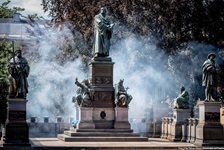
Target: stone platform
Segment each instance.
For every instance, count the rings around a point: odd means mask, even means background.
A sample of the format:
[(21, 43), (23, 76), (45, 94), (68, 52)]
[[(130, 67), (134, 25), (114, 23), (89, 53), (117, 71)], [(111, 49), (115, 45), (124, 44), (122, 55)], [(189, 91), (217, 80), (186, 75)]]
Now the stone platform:
[(136, 142), (147, 142), (149, 138), (145, 137), (140, 137), (140, 134), (138, 133), (133, 133), (133, 130), (129, 129), (73, 129), (75, 130), (65, 131), (64, 134), (58, 134), (57, 138), (58, 137), (61, 140), (67, 142), (129, 142), (127, 141), (131, 142), (135, 141)]
[[(60, 140), (56, 138), (30, 138), (31, 147), (18, 147), (10, 148), (10, 150), (61, 150), (100, 150), (104, 149), (111, 150), (119, 150), (123, 149), (128, 150), (135, 150), (139, 149), (143, 150), (147, 150), (154, 149), (152, 150), (159, 149), (173, 150), (176, 149), (193, 149), (197, 150), (202, 149), (202, 147), (196, 146), (190, 143), (174, 142), (170, 142), (170, 141), (166, 139), (156, 138), (149, 138), (147, 142), (65, 142)], [(0, 143), (0, 150), (9, 150), (9, 148), (2, 147)], [(223, 147), (215, 147), (220, 149)], [(207, 147), (211, 149), (213, 148), (211, 147)]]

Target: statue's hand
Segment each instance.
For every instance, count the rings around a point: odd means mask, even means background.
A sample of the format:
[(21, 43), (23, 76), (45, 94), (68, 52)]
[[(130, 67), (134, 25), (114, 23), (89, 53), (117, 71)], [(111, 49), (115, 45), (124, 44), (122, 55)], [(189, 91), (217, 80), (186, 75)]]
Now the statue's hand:
[(110, 24), (110, 28), (113, 28), (115, 24), (113, 23), (114, 24)]

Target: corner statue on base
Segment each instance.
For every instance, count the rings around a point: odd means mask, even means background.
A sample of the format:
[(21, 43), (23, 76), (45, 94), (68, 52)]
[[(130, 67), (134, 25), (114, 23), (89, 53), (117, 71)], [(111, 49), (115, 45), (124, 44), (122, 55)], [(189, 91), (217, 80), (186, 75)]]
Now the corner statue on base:
[(17, 55), (15, 56), (9, 61), (8, 66), (8, 71), (10, 75), (9, 79), (10, 83), (9, 96), (9, 98), (26, 98), (26, 94), (28, 93), (28, 85), (27, 78), (29, 74), (30, 68), (27, 61), (23, 56), (22, 58), (22, 54), (21, 50), (16, 50), (15, 54)]
[(107, 11), (106, 7), (102, 7), (99, 14), (95, 16), (94, 21), (94, 40), (93, 51), (94, 57), (105, 57), (109, 56), (110, 42), (110, 40), (112, 36), (113, 27), (114, 25), (108, 17), (107, 12)]
[(124, 79), (122, 81), (121, 78), (115, 89), (115, 103), (116, 107), (128, 107), (130, 102), (131, 102), (132, 98), (132, 96), (128, 94), (127, 93), (128, 88), (125, 89), (123, 85)]
[(186, 91), (184, 86), (181, 86), (181, 94), (175, 99), (174, 104), (174, 109), (188, 109), (189, 107), (189, 96), (188, 91)]
[(81, 107), (82, 106), (86, 107), (91, 106), (92, 106), (92, 101), (94, 93), (94, 90), (92, 86), (89, 82), (88, 79), (83, 80), (82, 83), (78, 82), (78, 81), (77, 77), (75, 83), (78, 87), (78, 88), (76, 92), (76, 96), (72, 98), (72, 102)]
[(217, 81), (216, 76), (218, 72), (218, 66), (215, 62), (214, 59), (216, 56), (215, 54), (211, 53), (206, 57), (208, 58), (203, 64), (203, 73), (202, 82), (202, 86), (205, 86), (205, 101), (216, 101), (213, 98), (212, 93), (214, 90), (214, 89), (217, 85)]

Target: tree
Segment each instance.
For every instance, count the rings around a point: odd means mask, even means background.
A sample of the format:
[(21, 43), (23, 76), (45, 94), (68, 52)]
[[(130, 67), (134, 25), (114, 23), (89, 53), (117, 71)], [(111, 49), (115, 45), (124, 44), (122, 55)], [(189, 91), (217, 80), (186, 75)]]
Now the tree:
[(24, 8), (16, 7), (11, 8), (13, 9), (9, 8), (8, 9), (8, 4), (12, 1), (8, 0), (7, 1), (2, 3), (0, 6), (0, 17), (5, 18), (12, 18), (14, 13), (16, 13), (21, 12), (25, 10)]
[(158, 45), (169, 53), (175, 53), (178, 49), (186, 44), (186, 42), (193, 40), (210, 44), (223, 48), (224, 46), (224, 29), (223, 31), (224, 21), (223, 15), (224, 9), (224, 1), (222, 0), (213, 1), (207, 0), (165, 0), (161, 1), (157, 0), (152, 0), (148, 1), (144, 0), (123, 0), (125, 1), (103, 0), (99, 1), (95, 0), (63, 0), (59, 1), (53, 0), (43, 0), (43, 7), (45, 11), (49, 11), (49, 14), (54, 22), (58, 24), (58, 25), (67, 21), (72, 22), (72, 29), (81, 32), (87, 41), (89, 50), (91, 46), (93, 30), (92, 23), (93, 17), (98, 13), (100, 6), (107, 6), (111, 16), (118, 24), (117, 26), (123, 26), (122, 30), (116, 33), (116, 37), (119, 41), (124, 35), (133, 33), (135, 34), (144, 35), (151, 34), (156, 37), (159, 41)]
[(1, 125), (5, 125), (4, 124), (6, 120), (6, 110), (7, 104), (6, 106), (8, 91), (9, 87), (8, 78), (8, 74), (9, 76), (7, 69), (7, 65), (9, 60), (12, 56), (12, 48), (11, 44), (5, 41), (1, 41), (3, 42), (0, 42), (0, 90), (1, 88), (0, 93), (1, 97), (0, 98), (0, 114), (1, 112), (0, 123)]

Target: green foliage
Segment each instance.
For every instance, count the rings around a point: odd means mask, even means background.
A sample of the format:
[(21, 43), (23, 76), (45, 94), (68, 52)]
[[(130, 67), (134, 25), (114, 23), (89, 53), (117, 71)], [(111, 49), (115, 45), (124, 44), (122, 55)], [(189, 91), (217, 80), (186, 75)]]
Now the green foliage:
[(12, 18), (14, 13), (16, 13), (21, 12), (25, 10), (24, 8), (16, 7), (11, 8), (13, 9), (9, 8), (8, 9), (8, 4), (12, 1), (8, 0), (7, 1), (2, 3), (0, 6), (0, 16), (3, 18)]
[(124, 36), (132, 33), (140, 35), (147, 35), (151, 34), (159, 40), (158, 46), (170, 53), (176, 52), (179, 48), (183, 46), (189, 41), (197, 41), (206, 43), (221, 47), (224, 47), (224, 17), (224, 0), (218, 0), (214, 1), (208, 0), (147, 0), (125, 0), (121, 1), (105, 0), (76, 0), (78, 1), (70, 0), (63, 0), (59, 1), (51, 0), (43, 0), (43, 7), (45, 11), (49, 11), (49, 15), (54, 19), (51, 20), (59, 24), (68, 21), (72, 22), (73, 26), (72, 27), (73, 29), (82, 33), (88, 43), (89, 49), (91, 46), (91, 38), (93, 34), (93, 28), (92, 24), (93, 18), (99, 11), (99, 8), (103, 6), (108, 6), (109, 14), (114, 22), (119, 23), (118, 26), (125, 26), (121, 30), (114, 33), (117, 39), (118, 40)]
[(0, 90), (0, 115), (1, 113), (0, 122), (2, 124), (4, 124), (6, 119), (6, 106), (8, 91), (9, 88), (8, 77), (7, 65), (9, 60), (12, 56), (12, 47), (11, 43), (8, 42), (4, 40), (5, 41), (0, 42)]
[(0, 69), (0, 78), (6, 78), (8, 77), (7, 64), (9, 60), (12, 56), (13, 52), (12, 51), (12, 47), (11, 43), (8, 42), (4, 40), (5, 41), (0, 42), (0, 66), (1, 64)]

